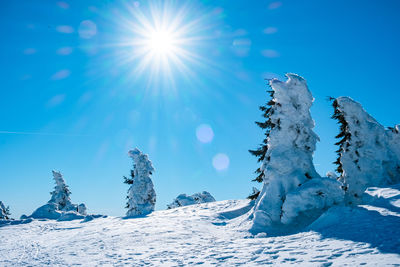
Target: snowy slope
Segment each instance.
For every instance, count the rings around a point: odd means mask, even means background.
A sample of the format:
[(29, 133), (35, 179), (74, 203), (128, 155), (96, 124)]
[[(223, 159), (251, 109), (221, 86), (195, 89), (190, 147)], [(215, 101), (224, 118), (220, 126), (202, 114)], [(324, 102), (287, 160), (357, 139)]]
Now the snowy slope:
[(306, 231), (291, 235), (276, 237), (266, 237), (264, 233), (252, 237), (246, 230), (250, 225), (247, 212), (252, 208), (247, 200), (228, 200), (154, 212), (146, 217), (130, 219), (110, 217), (97, 219), (83, 223), (79, 220), (64, 222), (34, 220), (30, 224), (0, 226), (0, 266), (41, 266), (45, 265), (58, 266), (74, 265), (91, 266), (103, 265), (114, 266), (140, 266), (146, 264), (161, 266), (204, 265), (233, 266), (237, 265), (256, 266), (273, 263), (281, 265), (300, 264), (304, 266), (354, 266), (366, 264), (368, 266), (393, 266), (400, 263), (400, 185), (390, 188), (370, 188), (365, 198), (369, 204), (351, 209), (343, 207), (338, 207), (330, 210), (313, 223)]

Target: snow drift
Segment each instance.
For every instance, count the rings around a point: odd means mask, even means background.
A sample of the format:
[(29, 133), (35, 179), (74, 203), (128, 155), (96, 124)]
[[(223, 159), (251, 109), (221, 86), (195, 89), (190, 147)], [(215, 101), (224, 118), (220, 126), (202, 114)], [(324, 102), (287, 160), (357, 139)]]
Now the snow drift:
[(191, 205), (205, 203), (211, 202), (215, 202), (215, 200), (213, 196), (208, 192), (207, 191), (203, 191), (203, 192), (194, 194), (189, 196), (185, 194), (181, 194), (175, 198), (173, 202), (172, 203), (167, 205), (167, 208), (170, 209), (176, 208), (178, 207)]
[(400, 260), (400, 192), (398, 187), (370, 189), (371, 205), (351, 208), (340, 206), (334, 207), (317, 219), (307, 230), (290, 235), (278, 236), (270, 236), (263, 234), (251, 235), (242, 224), (246, 217), (246, 211), (249, 204), (249, 200), (227, 200), (167, 210), (156, 211), (146, 216), (128, 220), (114, 217), (101, 218), (85, 223), (76, 220), (70, 221), (36, 220), (28, 224), (8, 225), (0, 229), (0, 266), (178, 266), (356, 266), (395, 266)]

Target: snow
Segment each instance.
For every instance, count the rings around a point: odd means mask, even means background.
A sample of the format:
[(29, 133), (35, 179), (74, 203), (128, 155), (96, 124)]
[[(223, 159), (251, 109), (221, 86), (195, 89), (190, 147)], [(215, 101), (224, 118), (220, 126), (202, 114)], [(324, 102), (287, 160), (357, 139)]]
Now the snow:
[(207, 191), (203, 191), (203, 192), (194, 194), (189, 196), (185, 194), (180, 194), (171, 204), (167, 205), (167, 208), (170, 209), (179, 207), (184, 206), (211, 202), (215, 202), (215, 200), (213, 196), (208, 192)]
[[(310, 108), (314, 100), (303, 78), (295, 74), (287, 74), (288, 80), (284, 82), (274, 79), (269, 82), (273, 92), (271, 110), (268, 114), (272, 126), (267, 138), (268, 148), (261, 168), (264, 172), (264, 185), (258, 197), (253, 211), (250, 217), (253, 221), (251, 229), (252, 233), (265, 232), (270, 233), (286, 232), (285, 226), (293, 222), (307, 221), (311, 218), (316, 218), (331, 205), (341, 202), (340, 183), (330, 178), (322, 179), (315, 169), (313, 162), (313, 152), (315, 151), (316, 143), (320, 138), (313, 132), (314, 122), (311, 117)], [(297, 218), (300, 214), (308, 218)], [(325, 190), (323, 186), (329, 186)]]
[(282, 207), (282, 215), (281, 222), (286, 225), (290, 224), (300, 226), (307, 225), (322, 214), (322, 212), (334, 205), (342, 204), (345, 192), (341, 189), (341, 184), (330, 178), (314, 178), (298, 188), (298, 189), (291, 192), (287, 195)]
[(37, 219), (58, 219), (61, 215), (62, 212), (58, 210), (58, 206), (54, 203), (48, 203), (44, 205), (35, 210), (30, 217)]
[[(305, 230), (285, 236), (273, 236), (263, 233), (253, 236), (247, 231), (249, 226), (247, 218), (253, 202), (246, 200), (230, 200), (194, 205), (154, 212), (145, 217), (127, 219), (114, 217), (98, 218), (83, 223), (79, 220), (70, 221), (36, 220), (27, 224), (9, 225), (0, 227), (0, 266), (69, 266), (73, 265), (92, 266), (140, 266), (144, 265), (159, 266), (215, 265), (220, 266), (257, 266), (271, 264), (284, 266), (293, 264), (303, 266), (396, 266), (400, 261), (400, 204), (400, 184), (392, 187), (368, 189), (365, 198), (369, 200), (367, 205), (355, 207), (336, 206), (330, 209)], [(388, 209), (392, 214), (386, 214), (372, 209)]]
[(345, 142), (341, 145), (339, 152), (339, 160), (343, 170), (339, 179), (347, 186), (346, 196), (346, 203), (360, 204), (362, 200), (361, 197), (367, 187), (396, 183), (400, 182), (400, 136), (397, 125), (392, 130), (386, 129), (362, 108), (361, 104), (348, 97), (339, 97), (334, 102), (335, 111), (342, 115), (346, 125), (344, 133), (348, 136), (344, 138)]
[(134, 164), (133, 177), (132, 183), (128, 191), (128, 210), (126, 215), (129, 217), (136, 216), (141, 216), (146, 215), (150, 213), (154, 210), (156, 199), (156, 192), (155, 194), (153, 183), (150, 177), (154, 171), (154, 169), (151, 161), (149, 160), (147, 155), (142, 153), (139, 149), (135, 148), (135, 149), (129, 151), (129, 155), (133, 160)]

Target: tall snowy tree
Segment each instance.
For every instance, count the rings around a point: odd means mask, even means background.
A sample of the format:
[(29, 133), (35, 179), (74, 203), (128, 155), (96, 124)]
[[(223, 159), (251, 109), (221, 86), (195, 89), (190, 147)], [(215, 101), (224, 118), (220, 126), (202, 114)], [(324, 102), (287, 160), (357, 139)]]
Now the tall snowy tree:
[(271, 101), (270, 110), (266, 113), (268, 125), (265, 127), (269, 129), (265, 144), (268, 148), (263, 159), (262, 169), (264, 174), (264, 185), (253, 209), (253, 222), (251, 230), (254, 232), (267, 230), (266, 229), (282, 223), (281, 220), (284, 215), (283, 207), (288, 193), (296, 190), (305, 183), (311, 179), (320, 177), (314, 167), (312, 159), (318, 137), (312, 130), (314, 126), (314, 122), (309, 111), (313, 101), (313, 98), (303, 78), (295, 74), (287, 74), (288, 79), (285, 83), (276, 79), (270, 80), (270, 85), (274, 93)]
[(65, 209), (72, 205), (70, 197), (71, 192), (65, 182), (61, 173), (53, 170), (52, 173), (53, 174), (53, 178), (56, 184), (54, 188), (54, 191), (50, 193), (52, 197), (51, 198), (49, 202), (50, 203), (54, 203), (58, 205), (58, 209), (61, 210)]
[(336, 151), (338, 155), (336, 162), (337, 170), (340, 175), (339, 180), (344, 183), (346, 194), (346, 203), (355, 205), (361, 203), (363, 194), (367, 187), (372, 186), (377, 186), (389, 183), (400, 181), (400, 136), (396, 132), (396, 127), (387, 130), (365, 111), (360, 104), (348, 97), (339, 97), (333, 101), (334, 113), (332, 117), (337, 120), (340, 126), (340, 133), (336, 136), (339, 140), (336, 144), (340, 148)]
[[(264, 122), (255, 122), (259, 127), (265, 131), (265, 137), (262, 142), (256, 150), (248, 150), (251, 154), (258, 158), (258, 162), (262, 163), (260, 167), (256, 169), (255, 173), (256, 173), (257, 177), (251, 181), (261, 183), (265, 181), (264, 166), (265, 166), (264, 161), (268, 148), (268, 140), (269, 134), (274, 125), (271, 121), (271, 116), (274, 111), (273, 106), (275, 105), (274, 98), (274, 90), (268, 90), (269, 96), (270, 94), (271, 99), (266, 105), (258, 107), (263, 113)], [(253, 200), (259, 196), (260, 191), (253, 187), (253, 192), (247, 198)]]
[(131, 172), (131, 178), (124, 177), (124, 182), (131, 185), (128, 191), (128, 199), (126, 207), (128, 210), (126, 214), (128, 217), (144, 215), (151, 213), (154, 209), (155, 204), (156, 200), (156, 196), (153, 184), (150, 176), (151, 176), (154, 171), (152, 164), (147, 155), (142, 153), (139, 149), (135, 148), (135, 149), (129, 151), (129, 155), (133, 161), (133, 169)]
[(9, 220), (10, 218), (9, 216), (11, 215), (9, 209), (9, 207), (4, 205), (2, 201), (0, 201), (0, 220)]

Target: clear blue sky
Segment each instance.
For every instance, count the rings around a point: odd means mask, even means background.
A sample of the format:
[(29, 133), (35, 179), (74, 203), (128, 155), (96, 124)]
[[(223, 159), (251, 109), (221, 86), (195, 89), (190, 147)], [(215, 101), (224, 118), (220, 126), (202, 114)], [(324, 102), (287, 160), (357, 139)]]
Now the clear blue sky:
[[(399, 72), (400, 52), (399, 17), (400, 1), (331, 0), (297, 1), (173, 1), (164, 6), (159, 2), (137, 1), (16, 1), (1, 2), (0, 12), (0, 200), (10, 207), (14, 217), (31, 212), (49, 200), (53, 185), (51, 169), (61, 170), (70, 188), (73, 203), (86, 203), (90, 212), (123, 216), (127, 186), (123, 182), (122, 175), (128, 175), (132, 164), (127, 155), (127, 150), (137, 147), (150, 156), (156, 170), (153, 176), (157, 197), (156, 209), (162, 209), (179, 194), (208, 190), (218, 200), (244, 198), (251, 192), (253, 172), (259, 164), (246, 150), (256, 148), (264, 134), (253, 122), (262, 118), (257, 107), (267, 101), (265, 78), (277, 77), (282, 79), (286, 72), (295, 72), (305, 77), (316, 100), (312, 112), (321, 141), (317, 146), (314, 161), (321, 175), (334, 168), (334, 138), (339, 128), (331, 118), (332, 109), (325, 96), (349, 96), (362, 103), (366, 110), (384, 125), (389, 126), (400, 122), (400, 87), (396, 80)], [(173, 51), (167, 66), (156, 67), (160, 62), (155, 59), (143, 64), (146, 58), (134, 41), (145, 38), (134, 29), (145, 22), (152, 24), (151, 5), (155, 19), (168, 26), (171, 19), (181, 18), (176, 30), (185, 29), (180, 37), (185, 40), (177, 46), (184, 52)]]

